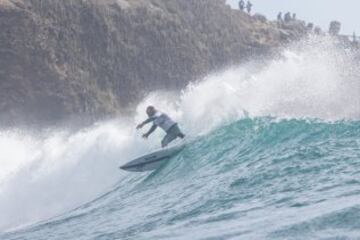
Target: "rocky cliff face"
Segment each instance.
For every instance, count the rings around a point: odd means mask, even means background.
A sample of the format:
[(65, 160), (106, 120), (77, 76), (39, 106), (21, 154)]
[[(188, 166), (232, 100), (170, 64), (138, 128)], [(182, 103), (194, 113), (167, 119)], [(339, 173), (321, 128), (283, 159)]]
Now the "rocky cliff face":
[(275, 24), (261, 21), (242, 12), (230, 9), (223, 0), (71, 0), (64, 1), (52, 0), (0, 0), (0, 125), (37, 122), (53, 124), (65, 118), (76, 116), (85, 116), (92, 119), (120, 113), (127, 110), (131, 104), (141, 99), (146, 92), (159, 89), (177, 89), (183, 87), (189, 82), (205, 74), (230, 64), (236, 64), (255, 56), (265, 55), (289, 39), (301, 37), (306, 31), (304, 26), (281, 29)]

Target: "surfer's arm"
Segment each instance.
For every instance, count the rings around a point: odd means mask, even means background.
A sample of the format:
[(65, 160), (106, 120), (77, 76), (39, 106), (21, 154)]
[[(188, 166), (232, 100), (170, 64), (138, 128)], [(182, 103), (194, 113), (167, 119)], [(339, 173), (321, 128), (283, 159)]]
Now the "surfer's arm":
[(155, 117), (151, 117), (149, 118), (143, 122), (136, 126), (138, 127), (135, 128), (140, 129), (145, 125), (155, 120)]
[(146, 138), (156, 130), (157, 127), (154, 123), (153, 125), (149, 130), (149, 131), (142, 136), (145, 138)]

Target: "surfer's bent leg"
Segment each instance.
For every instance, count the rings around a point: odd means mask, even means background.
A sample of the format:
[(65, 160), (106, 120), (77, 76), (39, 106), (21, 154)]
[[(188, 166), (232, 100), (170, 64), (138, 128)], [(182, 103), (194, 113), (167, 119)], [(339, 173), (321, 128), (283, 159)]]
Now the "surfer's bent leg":
[(177, 138), (177, 135), (173, 134), (170, 132), (166, 134), (166, 135), (161, 142), (162, 147), (166, 147), (169, 143)]
[(178, 136), (176, 137), (183, 138), (185, 137), (185, 134), (182, 133), (178, 125), (176, 124), (173, 126), (174, 130), (174, 134)]
[(185, 138), (185, 134), (183, 134), (178, 126), (178, 124), (176, 124), (175, 126), (174, 124), (175, 131), (177, 135), (177, 137), (180, 137), (181, 139)]
[(177, 124), (176, 124), (170, 128), (166, 135), (163, 139), (161, 143), (162, 145), (162, 147), (166, 147), (169, 143), (176, 139), (177, 137), (184, 138), (185, 136), (180, 130)]

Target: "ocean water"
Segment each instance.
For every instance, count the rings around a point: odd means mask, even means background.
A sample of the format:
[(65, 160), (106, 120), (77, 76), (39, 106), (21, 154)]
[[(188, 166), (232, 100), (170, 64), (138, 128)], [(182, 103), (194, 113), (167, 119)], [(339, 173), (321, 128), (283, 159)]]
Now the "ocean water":
[[(128, 118), (102, 122), (81, 130), (52, 129), (39, 133), (21, 129), (0, 132), (0, 239), (12, 240), (115, 239), (360, 239), (360, 72), (351, 52), (340, 50), (330, 39), (314, 38), (295, 45), (284, 51), (280, 57), (259, 68), (259, 62), (233, 67), (219, 73), (211, 75), (189, 86), (180, 93), (152, 92), (137, 107), (137, 114)], [(175, 118), (186, 133), (188, 143), (184, 150), (155, 171), (144, 173), (131, 173), (119, 170), (118, 166), (137, 156), (157, 148), (163, 134), (159, 130), (147, 142), (140, 138), (141, 133), (134, 130), (135, 124), (145, 118), (144, 109), (149, 104), (153, 104)]]

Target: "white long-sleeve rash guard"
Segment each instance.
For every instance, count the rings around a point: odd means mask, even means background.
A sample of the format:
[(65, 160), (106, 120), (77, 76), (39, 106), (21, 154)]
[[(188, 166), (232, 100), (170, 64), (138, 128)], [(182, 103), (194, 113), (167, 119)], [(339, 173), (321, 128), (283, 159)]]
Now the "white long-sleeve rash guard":
[(156, 114), (148, 119), (154, 122), (153, 123), (157, 126), (161, 128), (166, 132), (168, 132), (169, 129), (177, 123), (171, 119), (167, 114), (159, 112), (156, 112)]

